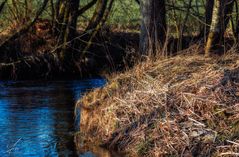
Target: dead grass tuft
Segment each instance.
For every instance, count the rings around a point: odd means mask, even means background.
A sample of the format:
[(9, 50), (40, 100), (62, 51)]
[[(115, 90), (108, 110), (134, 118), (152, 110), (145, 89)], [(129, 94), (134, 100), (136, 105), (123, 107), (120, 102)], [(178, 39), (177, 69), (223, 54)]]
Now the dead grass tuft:
[(239, 145), (239, 55), (231, 52), (221, 57), (206, 58), (201, 55), (185, 52), (184, 54), (168, 59), (158, 59), (156, 62), (148, 61), (137, 66), (131, 70), (122, 74), (117, 74), (109, 80), (108, 84), (104, 87), (93, 91), (87, 94), (77, 103), (77, 107), (81, 107), (81, 131), (84, 135), (84, 139), (90, 142), (98, 141), (98, 143), (108, 147), (127, 152), (132, 156), (233, 156), (238, 155)]

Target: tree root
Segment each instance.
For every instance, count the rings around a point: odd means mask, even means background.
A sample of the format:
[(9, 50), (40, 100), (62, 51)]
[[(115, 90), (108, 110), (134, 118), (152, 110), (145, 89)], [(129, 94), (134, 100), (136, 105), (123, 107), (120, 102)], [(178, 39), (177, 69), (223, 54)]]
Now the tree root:
[(31, 56), (23, 58), (15, 62), (9, 63), (0, 63), (0, 79), (15, 79), (13, 80), (20, 79), (47, 78), (52, 77), (55, 73), (55, 75), (60, 74), (62, 70), (62, 66), (56, 54), (42, 54), (44, 55), (35, 56)]

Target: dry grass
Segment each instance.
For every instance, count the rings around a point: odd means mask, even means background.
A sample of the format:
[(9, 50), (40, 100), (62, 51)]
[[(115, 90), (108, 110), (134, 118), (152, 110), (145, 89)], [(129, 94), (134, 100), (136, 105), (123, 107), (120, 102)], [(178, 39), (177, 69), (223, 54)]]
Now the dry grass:
[[(185, 50), (184, 54), (168, 59), (162, 59), (155, 62), (148, 61), (137, 66), (133, 69), (127, 72), (113, 76), (105, 87), (95, 90), (85, 95), (76, 105), (81, 108), (81, 130), (85, 141), (90, 142), (97, 142), (111, 148), (126, 152), (131, 156), (233, 156), (238, 155), (239, 149), (239, 55), (229, 51), (226, 56), (207, 58), (201, 55), (191, 53), (192, 49)], [(200, 51), (195, 46), (193, 51)]]

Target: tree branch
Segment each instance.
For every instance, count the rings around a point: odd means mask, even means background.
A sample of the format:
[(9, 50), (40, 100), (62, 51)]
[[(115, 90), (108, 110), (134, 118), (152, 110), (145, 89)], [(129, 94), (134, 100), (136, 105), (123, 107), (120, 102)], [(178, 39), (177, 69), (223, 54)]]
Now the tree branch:
[(78, 9), (77, 15), (79, 16), (89, 9), (95, 4), (96, 4), (97, 0), (93, 0), (90, 2), (79, 10)]
[(49, 0), (44, 0), (44, 1), (41, 8), (37, 11), (35, 18), (28, 24), (24, 26), (19, 30), (15, 33), (2, 43), (0, 45), (0, 49), (4, 47), (9, 43), (17, 38), (18, 38), (24, 34), (28, 32), (28, 31), (34, 24), (42, 13), (46, 7)]
[(8, 0), (3, 1), (0, 5), (0, 13), (1, 13), (7, 1)]

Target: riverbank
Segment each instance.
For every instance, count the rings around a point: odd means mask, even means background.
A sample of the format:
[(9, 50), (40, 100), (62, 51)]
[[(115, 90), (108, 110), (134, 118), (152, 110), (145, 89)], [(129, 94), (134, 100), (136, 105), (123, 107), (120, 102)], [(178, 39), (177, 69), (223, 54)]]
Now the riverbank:
[(88, 93), (82, 98), (78, 102), (76, 107), (81, 109), (81, 118), (80, 127), (81, 133), (79, 137), (81, 141), (88, 143), (96, 143), (107, 148), (125, 152), (131, 156), (214, 156), (233, 155), (233, 152), (238, 152), (239, 118), (239, 112), (238, 108), (239, 98), (239, 55), (232, 50), (225, 55), (207, 58), (194, 52), (201, 52), (200, 46), (194, 46), (186, 50), (180, 55), (167, 59), (157, 59), (157, 61), (147, 61), (136, 66), (132, 69), (126, 72), (117, 74), (109, 77), (108, 83), (105, 87), (96, 89)]
[[(79, 53), (82, 53), (81, 43), (78, 43), (77, 48), (78, 53), (74, 53), (72, 62), (65, 64), (60, 58), (59, 54), (56, 50), (57, 41), (53, 35), (49, 27), (50, 25), (48, 20), (46, 20), (46, 24), (40, 21), (35, 24), (34, 29), (20, 38), (8, 45), (9, 50), (3, 49), (0, 55), (0, 80), (19, 80), (42, 79), (67, 79), (90, 78), (98, 76), (102, 73), (111, 73), (117, 71), (125, 70), (125, 65), (132, 66), (134, 58), (136, 54), (131, 52), (138, 52), (139, 33), (127, 32), (113, 32), (102, 29), (102, 31), (92, 41), (91, 45), (85, 53), (83, 58), (79, 60)], [(5, 38), (3, 33), (0, 32), (0, 37)], [(79, 37), (83, 32), (78, 32)], [(37, 29), (38, 27), (43, 29)]]
[(101, 78), (93, 78), (95, 79), (75, 80), (63, 80), (45, 81), (41, 80), (35, 81), (0, 81), (0, 131), (1, 129), (0, 138), (0, 156), (3, 157), (15, 156), (22, 157), (41, 156), (43, 157), (48, 156), (52, 157), (59, 156), (80, 156), (76, 149), (74, 141), (75, 124), (74, 113), (74, 104), (85, 91), (95, 88), (101, 87), (105, 84), (105, 80)]

